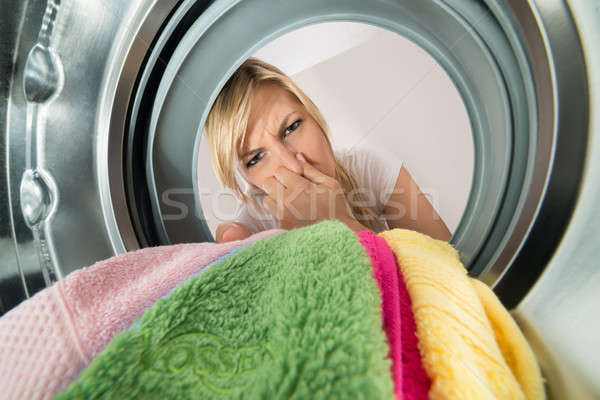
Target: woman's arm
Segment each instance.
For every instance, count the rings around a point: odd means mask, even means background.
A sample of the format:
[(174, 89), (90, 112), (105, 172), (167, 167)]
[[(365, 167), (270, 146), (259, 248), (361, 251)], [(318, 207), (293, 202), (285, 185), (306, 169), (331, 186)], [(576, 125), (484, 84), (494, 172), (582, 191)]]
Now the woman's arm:
[(384, 216), (390, 229), (401, 228), (418, 231), (440, 240), (449, 241), (452, 236), (445, 223), (437, 213), (427, 198), (420, 190), (408, 171), (402, 166), (395, 184), (394, 190), (384, 208)]

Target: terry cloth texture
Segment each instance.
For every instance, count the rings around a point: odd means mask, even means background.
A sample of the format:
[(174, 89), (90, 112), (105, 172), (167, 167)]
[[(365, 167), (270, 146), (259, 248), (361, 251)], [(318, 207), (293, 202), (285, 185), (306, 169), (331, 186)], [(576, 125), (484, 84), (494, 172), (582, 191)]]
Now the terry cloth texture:
[(120, 333), (81, 375), (79, 380), (60, 394), (57, 398), (176, 398), (263, 398), (267, 399), (290, 398), (324, 399), (337, 398), (393, 399), (394, 395), (387, 344), (382, 326), (381, 299), (369, 258), (354, 232), (338, 221), (326, 221), (290, 231), (255, 243), (186, 282), (168, 297), (159, 301), (141, 317), (139, 328)]
[(488, 286), (482, 282), (475, 279), (470, 280), (478, 294), (493, 329), (504, 358), (515, 375), (521, 386), (525, 394), (527, 399), (541, 399), (545, 398), (545, 392), (540, 370), (534, 354), (532, 350), (515, 321), (500, 302), (498, 298)]
[(425, 400), (429, 399), (429, 392), (431, 385), (431, 381), (424, 368), (420, 354), (415, 322), (411, 300), (401, 271), (398, 267), (399, 296), (400, 300), (401, 330), (402, 348), (402, 372), (403, 392), (404, 400)]
[(360, 231), (357, 235), (371, 258), (375, 276), (382, 294), (382, 305), (384, 326), (390, 346), (390, 356), (393, 361), (393, 375), (397, 400), (425, 400), (429, 399), (430, 380), (423, 367), (419, 351), (416, 330), (411, 301), (405, 284), (394, 255), (385, 240), (375, 235), (370, 231)]
[(536, 361), (530, 348), (507, 311), (503, 308), (491, 290), (485, 288), (467, 275), (456, 251), (450, 244), (411, 230), (396, 229), (378, 234), (387, 241), (395, 254), (411, 298), (423, 364), (432, 382), (429, 394), (431, 399), (544, 399), (543, 381)]
[(56, 284), (39, 292), (0, 318), (0, 386), (2, 399), (49, 399), (76, 379), (80, 373), (103, 348), (120, 332), (128, 327), (159, 299), (186, 279), (202, 270), (207, 265), (237, 249), (285, 231), (277, 229), (256, 234), (244, 240), (226, 243), (199, 243), (152, 247), (116, 256), (99, 262), (90, 267), (77, 270)]
[(403, 399), (402, 372), (402, 353), (400, 305), (398, 275), (398, 268), (394, 255), (387, 244), (384, 239), (377, 237), (372, 231), (361, 231), (356, 234), (370, 257), (373, 269), (373, 273), (379, 287), (382, 299), (381, 307), (382, 307), (384, 329), (386, 333), (390, 349), (389, 356), (392, 361), (392, 373), (397, 400)]

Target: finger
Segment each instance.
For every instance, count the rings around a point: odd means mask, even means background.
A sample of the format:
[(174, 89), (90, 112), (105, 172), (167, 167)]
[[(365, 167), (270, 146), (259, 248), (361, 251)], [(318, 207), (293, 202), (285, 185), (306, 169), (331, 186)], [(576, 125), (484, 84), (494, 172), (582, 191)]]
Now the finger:
[(309, 161), (305, 159), (301, 153), (297, 153), (297, 158), (301, 161), (303, 168), (303, 175), (307, 178), (314, 183), (319, 184), (332, 184), (332, 180), (335, 181), (332, 177), (330, 177), (311, 165)]
[(298, 187), (308, 187), (311, 182), (303, 176), (298, 174), (284, 166), (279, 166), (276, 170), (274, 176), (284, 187), (288, 189)]
[(285, 192), (286, 187), (273, 176), (271, 176), (263, 181), (262, 189), (269, 195), (276, 197), (281, 194)]
[(262, 203), (264, 207), (270, 214), (275, 215), (274, 200), (268, 196), (266, 196), (262, 198)]
[(265, 196), (263, 199), (263, 205), (267, 211), (273, 215), (276, 219), (281, 220), (283, 219), (284, 213), (284, 206), (281, 202), (277, 202), (275, 199), (270, 196)]

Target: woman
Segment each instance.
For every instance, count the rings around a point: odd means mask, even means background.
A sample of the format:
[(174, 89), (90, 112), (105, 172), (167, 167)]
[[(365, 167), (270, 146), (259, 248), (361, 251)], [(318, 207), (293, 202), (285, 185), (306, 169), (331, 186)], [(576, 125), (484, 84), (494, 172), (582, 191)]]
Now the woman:
[[(243, 63), (228, 81), (215, 101), (207, 119), (206, 130), (213, 166), (220, 184), (231, 189), (242, 202), (243, 208), (238, 221), (220, 224), (216, 231), (216, 242), (222, 242), (243, 239), (258, 231), (274, 228), (292, 229), (327, 219), (337, 219), (355, 231), (368, 229), (377, 232), (388, 229), (402, 228), (420, 231), (440, 240), (449, 240), (452, 234), (417, 186), (404, 166), (391, 157), (384, 161), (375, 151), (353, 150), (335, 154), (330, 141), (327, 124), (316, 106), (292, 80), (276, 67), (255, 58), (250, 58)], [(244, 193), (237, 177), (241, 175), (250, 188)]]

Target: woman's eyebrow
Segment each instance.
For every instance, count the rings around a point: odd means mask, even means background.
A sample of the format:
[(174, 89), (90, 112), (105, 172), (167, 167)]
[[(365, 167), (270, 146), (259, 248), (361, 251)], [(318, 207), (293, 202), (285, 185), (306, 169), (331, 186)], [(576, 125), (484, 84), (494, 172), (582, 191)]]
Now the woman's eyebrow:
[[(282, 120), (280, 124), (279, 131), (277, 132), (282, 132), (286, 127), (286, 123), (290, 115), (291, 115), (297, 111), (293, 110), (285, 116)], [(262, 147), (259, 148), (247, 151), (240, 156), (241, 159), (245, 158), (245, 157), (257, 152), (263, 151), (265, 149)]]
[(293, 110), (285, 116), (282, 120), (280, 124), (279, 131), (277, 132), (283, 132), (286, 127), (286, 123), (289, 117), (297, 111), (295, 110)]
[(241, 155), (240, 158), (241, 159), (245, 158), (245, 157), (250, 155), (256, 152), (258, 152), (263, 150), (265, 149), (261, 147), (261, 148), (254, 149), (246, 152)]

